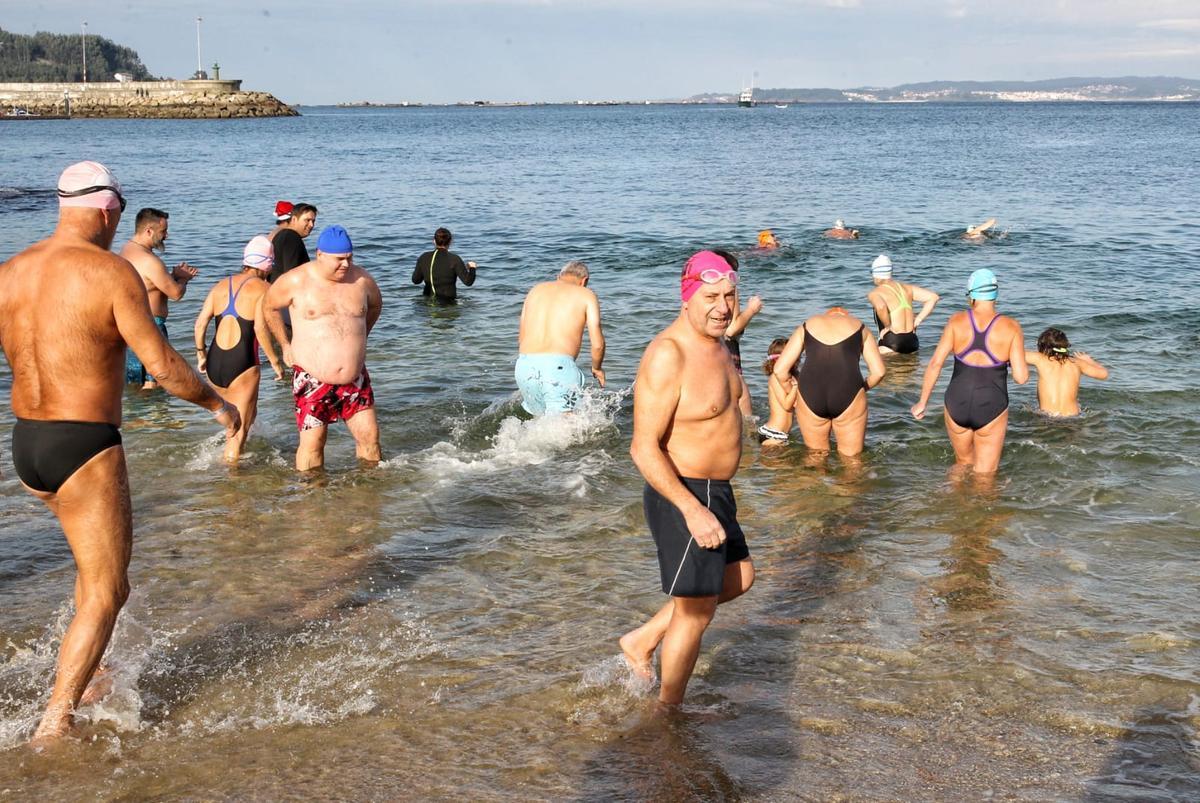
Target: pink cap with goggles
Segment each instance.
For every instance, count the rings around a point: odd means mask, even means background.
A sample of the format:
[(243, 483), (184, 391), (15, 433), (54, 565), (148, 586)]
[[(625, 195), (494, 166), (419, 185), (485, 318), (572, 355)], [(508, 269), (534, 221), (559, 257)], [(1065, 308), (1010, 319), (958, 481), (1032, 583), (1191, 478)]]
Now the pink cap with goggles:
[(64, 170), (58, 181), (57, 190), (60, 207), (76, 207), (112, 210), (119, 208), (123, 211), (125, 207), (125, 201), (122, 196), (120, 184), (110, 170), (103, 165), (93, 161), (84, 161), (73, 164)]
[(681, 279), (681, 286), (680, 290), (682, 301), (687, 302), (703, 284), (714, 284), (724, 279), (728, 279), (732, 285), (737, 285), (738, 274), (724, 258), (712, 251), (701, 251), (690, 257), (686, 264)]

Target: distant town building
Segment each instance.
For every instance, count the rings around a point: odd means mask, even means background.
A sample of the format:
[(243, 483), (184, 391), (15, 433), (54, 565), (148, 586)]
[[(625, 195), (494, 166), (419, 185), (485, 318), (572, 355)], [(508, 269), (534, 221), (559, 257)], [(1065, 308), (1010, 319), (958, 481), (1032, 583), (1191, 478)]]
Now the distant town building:
[(133, 77), (132, 74), (118, 72), (114, 74), (114, 78), (117, 82), (121, 83), (125, 83), (133, 81)]

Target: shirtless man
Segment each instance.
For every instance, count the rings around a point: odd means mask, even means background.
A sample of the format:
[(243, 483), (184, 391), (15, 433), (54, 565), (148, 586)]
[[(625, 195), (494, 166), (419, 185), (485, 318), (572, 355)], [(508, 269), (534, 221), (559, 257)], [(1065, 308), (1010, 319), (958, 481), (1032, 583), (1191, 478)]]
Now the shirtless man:
[(591, 349), (591, 372), (601, 387), (605, 386), (605, 375), (602, 367), (605, 349), (598, 298), (588, 287), (589, 269), (582, 261), (570, 261), (561, 269), (556, 280), (537, 284), (527, 293), (521, 313), (519, 329), (519, 352), (514, 375), (522, 395), (522, 407), (532, 415), (570, 412), (578, 405), (585, 378), (575, 361), (580, 353), (584, 331), (588, 332)]
[(822, 236), (833, 239), (857, 239), (860, 234), (859, 230), (846, 228), (842, 219), (837, 219), (832, 228), (825, 231)]
[[(322, 231), (317, 244), (317, 258), (286, 273), (271, 285), (263, 305), (271, 331), (282, 347), (284, 363), (294, 366), (293, 389), (300, 440), (296, 455), (296, 469), (303, 471), (323, 467), (328, 424), (344, 419), (356, 443), (358, 459), (373, 464), (381, 460), (379, 436), (373, 393), (365, 362), (367, 336), (380, 316), (382, 304), (381, 292), (370, 274), (352, 262), (352, 241), (342, 226), (331, 226)], [(291, 314), (293, 336), (286, 333), (282, 311), (287, 308)]]
[(651, 678), (653, 653), (661, 642), (661, 677), (659, 701), (669, 706), (681, 703), (701, 646), (701, 639), (718, 606), (748, 591), (755, 576), (744, 534), (736, 520), (736, 506), (729, 480), (735, 475), (741, 455), (742, 421), (737, 399), (744, 386), (721, 339), (731, 319), (737, 274), (721, 256), (705, 250), (690, 257), (681, 276), (682, 309), (678, 318), (652, 341), (644, 354), (635, 384), (634, 427), (631, 456), (647, 483), (644, 493), (644, 512), (657, 548), (663, 592), (672, 597), (649, 621), (620, 638), (621, 650), (634, 672)]
[[(177, 301), (183, 298), (189, 281), (199, 272), (185, 261), (178, 264), (169, 272), (154, 250), (165, 250), (165, 241), (168, 236), (168, 212), (145, 207), (139, 211), (135, 220), (135, 232), (133, 238), (122, 248), (120, 255), (131, 263), (141, 276), (148, 296), (151, 311), (163, 337), (167, 337), (166, 320), (168, 316), (168, 300)], [(141, 384), (145, 390), (158, 386), (151, 372), (147, 372), (135, 353), (127, 353), (126, 382)]]
[[(898, 353), (902, 354), (915, 353), (920, 348), (916, 330), (931, 313), (940, 298), (938, 294), (917, 285), (900, 283), (892, 278), (893, 265), (889, 257), (881, 254), (872, 262), (872, 275), (875, 287), (866, 295), (874, 310), (876, 324), (879, 329), (879, 350), (881, 354)], [(923, 304), (922, 310), (914, 316), (914, 301)]]
[(69, 732), (72, 716), (103, 655), (118, 614), (129, 593), (127, 571), (132, 545), (131, 503), (120, 431), (125, 345), (135, 350), (149, 371), (169, 393), (210, 410), (230, 436), (240, 427), (238, 411), (223, 401), (169, 345), (153, 321), (142, 279), (128, 261), (109, 252), (124, 204), (116, 178), (98, 162), (80, 162), (66, 169), (58, 182), (60, 217), (56, 232), (0, 265), (0, 341), (12, 371), (11, 405), (17, 420), (12, 436), (12, 459), (22, 484), (57, 516), (76, 562), (75, 615), (62, 639), (54, 688), (33, 741), (44, 743)]

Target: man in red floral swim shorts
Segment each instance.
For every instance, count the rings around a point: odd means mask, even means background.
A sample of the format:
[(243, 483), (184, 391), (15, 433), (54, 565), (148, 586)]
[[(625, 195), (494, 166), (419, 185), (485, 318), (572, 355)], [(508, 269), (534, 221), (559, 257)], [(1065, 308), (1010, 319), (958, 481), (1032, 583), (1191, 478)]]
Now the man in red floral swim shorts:
[[(382, 311), (381, 291), (370, 275), (352, 261), (352, 242), (342, 226), (326, 227), (317, 242), (317, 258), (292, 270), (273, 283), (264, 301), (267, 322), (283, 349), (285, 361), (294, 366), (293, 390), (300, 440), (296, 456), (296, 469), (307, 470), (323, 467), (328, 425), (339, 420), (345, 421), (355, 441), (358, 459), (373, 464), (381, 459), (378, 426), (369, 374), (365, 366), (366, 338)], [(290, 308), (293, 333), (290, 342), (287, 338), (281, 310)]]

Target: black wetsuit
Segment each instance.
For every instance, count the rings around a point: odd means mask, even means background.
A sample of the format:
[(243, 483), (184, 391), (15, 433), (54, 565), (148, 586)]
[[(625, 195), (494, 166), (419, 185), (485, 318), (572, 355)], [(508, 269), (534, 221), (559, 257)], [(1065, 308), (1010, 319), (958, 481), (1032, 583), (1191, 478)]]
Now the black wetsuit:
[[(997, 360), (987, 347), (986, 340), (988, 332), (1001, 316), (997, 314), (982, 332), (976, 326), (972, 310), (967, 310), (974, 335), (972, 342), (965, 350), (955, 355), (954, 370), (944, 397), (945, 408), (950, 417), (958, 426), (973, 430), (979, 430), (986, 426), (1008, 408), (1007, 380), (1008, 362)], [(976, 366), (965, 363), (962, 358), (974, 351), (980, 351), (992, 361), (991, 365)]]
[(18, 476), (25, 485), (37, 491), (56, 493), (71, 476), (94, 456), (107, 449), (122, 444), (120, 432), (116, 426), (106, 422), (54, 421), (18, 419), (12, 430), (11, 456)]
[(457, 254), (440, 248), (423, 254), (418, 258), (412, 276), (413, 285), (424, 283), (423, 295), (427, 296), (434, 295), (438, 301), (454, 301), (457, 296), (457, 283), (460, 279), (466, 287), (473, 285), (476, 277), (476, 270), (466, 265)]
[(226, 308), (216, 317), (216, 330), (225, 316), (234, 316), (239, 328), (239, 341), (228, 349), (221, 348), (217, 342), (216, 331), (207, 351), (207, 375), (213, 384), (222, 388), (228, 388), (235, 379), (250, 368), (259, 364), (258, 355), (258, 346), (254, 332), (254, 321), (242, 318), (236, 311), (236, 298), (249, 279), (242, 282), (235, 293), (233, 286), (233, 276), (229, 280), (229, 298)]
[(310, 259), (303, 238), (295, 231), (289, 228), (284, 228), (279, 231), (272, 240), (274, 252), (274, 264), (267, 278), (268, 282), (273, 283), (289, 270), (307, 263)]
[(863, 348), (863, 325), (853, 333), (835, 344), (825, 344), (815, 338), (806, 328), (804, 344), (805, 359), (798, 375), (799, 393), (810, 410), (819, 417), (832, 420), (837, 418), (845, 412), (865, 385), (859, 366)]

